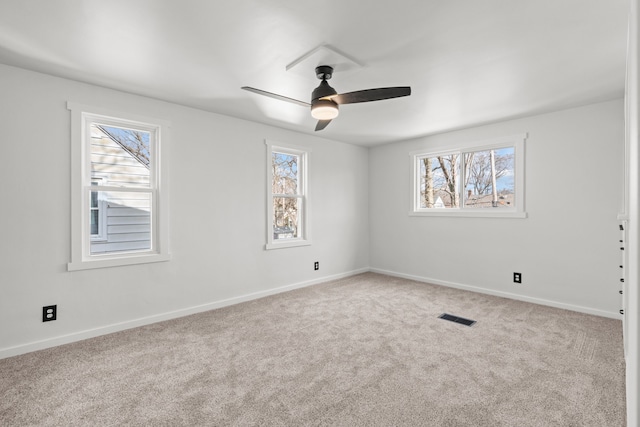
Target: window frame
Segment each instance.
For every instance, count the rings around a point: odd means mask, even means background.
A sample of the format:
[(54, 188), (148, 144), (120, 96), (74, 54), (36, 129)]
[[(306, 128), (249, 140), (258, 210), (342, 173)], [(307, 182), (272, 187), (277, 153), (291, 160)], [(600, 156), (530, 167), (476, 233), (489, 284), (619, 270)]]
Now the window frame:
[[(264, 140), (267, 147), (266, 164), (266, 224), (267, 232), (265, 249), (268, 250), (303, 246), (307, 246), (312, 244), (310, 236), (310, 217), (308, 185), (310, 149), (293, 145), (280, 143), (274, 141)], [(274, 197), (294, 197), (300, 200), (299, 222), (298, 237), (294, 238), (282, 239), (273, 239), (273, 219)], [(273, 185), (272, 158), (274, 152), (298, 156), (299, 160), (298, 165), (298, 179), (297, 192), (296, 196), (273, 193)]]
[[(493, 139), (460, 144), (454, 147), (448, 147), (440, 149), (416, 150), (409, 153), (411, 175), (410, 216), (417, 216), (434, 217), (438, 216), (451, 217), (517, 218), (522, 219), (528, 217), (525, 208), (525, 142), (527, 138), (527, 132)], [(422, 158), (458, 154), (460, 159), (459, 176), (464, 178), (464, 155), (468, 153), (486, 151), (494, 149), (500, 149), (514, 147), (514, 165), (515, 177), (514, 181), (515, 201), (515, 206), (511, 208), (504, 208), (495, 209), (466, 207), (464, 203), (465, 198), (462, 180), (458, 183), (458, 188), (461, 205), (457, 208), (424, 208), (420, 207), (421, 196), (420, 191), (420, 162)]]
[[(114, 111), (109, 109), (68, 102), (67, 107), (71, 114), (71, 259), (67, 266), (68, 271), (102, 268), (167, 261), (171, 259), (169, 248), (169, 234), (168, 156), (163, 156), (162, 151), (168, 149), (170, 122), (121, 111)], [(91, 242), (97, 240), (92, 238), (90, 224), (90, 199), (92, 191), (104, 192), (110, 190), (124, 192), (136, 191), (149, 193), (152, 201), (151, 208), (151, 246), (149, 250), (139, 250), (128, 252), (90, 254)], [(95, 122), (148, 131), (156, 137), (150, 138), (150, 148), (154, 154), (150, 167), (150, 188), (136, 189), (132, 187), (110, 187), (108, 182), (106, 185), (93, 186), (92, 181), (101, 176), (91, 174), (91, 152), (89, 146), (91, 135), (90, 125)]]

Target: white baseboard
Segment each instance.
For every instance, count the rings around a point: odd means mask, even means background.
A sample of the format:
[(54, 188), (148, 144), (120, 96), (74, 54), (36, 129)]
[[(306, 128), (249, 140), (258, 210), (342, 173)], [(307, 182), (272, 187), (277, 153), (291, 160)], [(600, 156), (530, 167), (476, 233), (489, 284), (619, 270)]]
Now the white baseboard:
[(619, 320), (621, 320), (620, 314), (616, 312), (611, 312), (594, 308), (586, 307), (543, 299), (512, 293), (499, 291), (475, 286), (462, 284), (407, 274), (375, 268), (370, 268), (371, 272), (432, 284), (454, 288), (501, 297), (548, 306), (573, 311)]
[(329, 281), (345, 278), (370, 271), (368, 268), (365, 268), (306, 281), (231, 298), (169, 312), (109, 325), (102, 327), (86, 330), (7, 348), (0, 349), (0, 359), (14, 356), (61, 345), (137, 327), (172, 319), (212, 310), (285, 292)]

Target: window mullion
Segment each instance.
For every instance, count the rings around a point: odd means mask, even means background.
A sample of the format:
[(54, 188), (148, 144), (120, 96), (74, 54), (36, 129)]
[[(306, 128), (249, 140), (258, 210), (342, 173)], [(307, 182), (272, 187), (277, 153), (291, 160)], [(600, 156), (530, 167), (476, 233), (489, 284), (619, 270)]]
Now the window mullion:
[(303, 195), (299, 194), (288, 194), (276, 193), (272, 193), (273, 198), (274, 197), (289, 198), (303, 198)]
[(116, 186), (92, 185), (84, 187), (89, 188), (93, 191), (106, 192), (130, 192), (151, 193), (155, 191), (155, 188), (145, 187), (138, 187)]
[(466, 172), (467, 174), (466, 165), (466, 158), (467, 152), (463, 151), (460, 151), (459, 170), (460, 177), (459, 182), (459, 210), (466, 210), (465, 204), (466, 198), (465, 199), (466, 185)]

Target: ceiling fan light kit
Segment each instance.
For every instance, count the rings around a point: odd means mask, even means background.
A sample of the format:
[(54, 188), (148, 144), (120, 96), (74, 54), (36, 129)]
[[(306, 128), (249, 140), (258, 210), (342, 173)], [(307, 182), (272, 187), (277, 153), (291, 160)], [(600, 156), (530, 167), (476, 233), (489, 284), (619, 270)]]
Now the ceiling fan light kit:
[(335, 118), (339, 115), (339, 109), (337, 104), (330, 100), (324, 99), (319, 99), (314, 101), (311, 107), (311, 113), (312, 117), (318, 120), (331, 120)]
[(315, 68), (317, 78), (321, 80), (320, 85), (312, 91), (311, 104), (291, 98), (254, 88), (245, 86), (242, 89), (258, 94), (304, 106), (311, 106), (311, 116), (318, 120), (315, 130), (318, 131), (324, 129), (339, 113), (339, 105), (375, 101), (400, 97), (411, 95), (411, 87), (395, 87), (368, 89), (340, 94), (328, 84), (327, 80), (331, 79), (333, 72), (332, 66), (322, 65)]

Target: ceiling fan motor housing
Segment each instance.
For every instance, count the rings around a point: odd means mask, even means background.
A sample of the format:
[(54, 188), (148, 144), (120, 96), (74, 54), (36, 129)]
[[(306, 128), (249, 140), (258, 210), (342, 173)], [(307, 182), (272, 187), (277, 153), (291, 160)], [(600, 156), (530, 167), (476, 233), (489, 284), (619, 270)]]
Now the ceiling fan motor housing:
[[(315, 68), (318, 79), (322, 80), (320, 84), (312, 93), (312, 107), (316, 102), (317, 100), (331, 96), (337, 95), (337, 91), (330, 86), (326, 81), (332, 78), (333, 69), (331, 66), (323, 65)], [(327, 100), (335, 104), (337, 109), (337, 104), (333, 101)]]
[(337, 94), (336, 90), (329, 85), (326, 80), (323, 80), (317, 88), (315, 88), (312, 94), (312, 102), (321, 98), (325, 98), (331, 96), (333, 96)]

